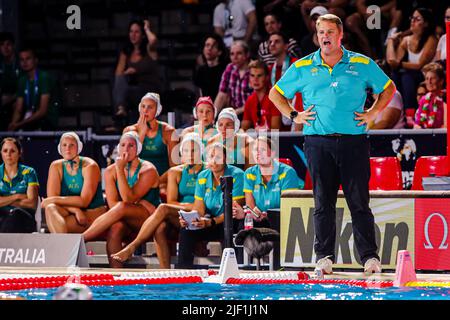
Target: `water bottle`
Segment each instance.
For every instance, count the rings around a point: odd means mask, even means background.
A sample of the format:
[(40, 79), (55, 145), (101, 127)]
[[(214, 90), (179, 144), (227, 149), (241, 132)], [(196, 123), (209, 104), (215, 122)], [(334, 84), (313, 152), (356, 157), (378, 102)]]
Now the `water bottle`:
[(245, 212), (244, 229), (247, 230), (252, 229), (253, 227), (253, 220), (252, 213), (248, 210), (243, 211)]

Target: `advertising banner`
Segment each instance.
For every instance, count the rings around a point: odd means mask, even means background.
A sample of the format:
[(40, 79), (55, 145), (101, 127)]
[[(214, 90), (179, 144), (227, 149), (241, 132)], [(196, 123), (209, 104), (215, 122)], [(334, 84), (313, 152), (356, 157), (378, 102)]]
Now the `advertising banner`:
[(24, 234), (0, 233), (0, 266), (35, 267), (89, 267), (86, 252), (85, 244), (81, 234)]
[[(414, 199), (408, 198), (373, 198), (369, 203), (375, 218), (378, 252), (384, 269), (395, 269), (397, 250), (409, 250), (412, 254), (414, 250)], [(314, 204), (313, 198), (281, 198), (281, 214), (280, 265), (287, 267), (314, 267), (316, 262), (314, 250), (314, 241), (315, 235), (313, 222)], [(335, 251), (337, 260), (336, 267), (341, 268), (361, 268), (361, 262), (355, 246), (350, 213), (349, 209), (344, 198), (338, 198), (336, 209), (336, 242)]]
[(450, 249), (449, 245), (450, 241), (449, 236), (450, 212), (450, 199), (427, 199), (419, 198), (415, 200), (415, 233), (416, 237), (415, 246), (415, 265), (416, 269), (431, 270), (450, 270)]

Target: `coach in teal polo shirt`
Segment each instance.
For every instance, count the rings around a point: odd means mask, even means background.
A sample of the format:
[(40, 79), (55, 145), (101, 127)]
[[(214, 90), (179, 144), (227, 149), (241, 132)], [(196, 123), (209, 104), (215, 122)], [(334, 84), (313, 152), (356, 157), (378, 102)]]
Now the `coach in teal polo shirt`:
[(20, 142), (14, 138), (10, 137), (6, 137), (0, 142), (1, 158), (3, 162), (0, 166), (0, 233), (30, 233), (35, 231), (35, 213), (38, 202), (38, 182), (37, 175), (34, 169), (19, 162), (22, 154), (22, 148)]
[(276, 90), (288, 99), (292, 99), (297, 91), (302, 93), (303, 102), (305, 106), (314, 106), (312, 110), (316, 112), (315, 121), (311, 121), (311, 126), (304, 126), (304, 135), (321, 135), (338, 133), (347, 134), (364, 134), (366, 130), (365, 126), (357, 126), (358, 122), (354, 120), (356, 112), (363, 112), (366, 96), (366, 88), (370, 87), (377, 93), (383, 92), (392, 82), (373, 60), (360, 54), (349, 51), (342, 47), (342, 59), (332, 68), (323, 63), (320, 50), (305, 57), (294, 64), (275, 86)]
[[(36, 172), (33, 168), (22, 164), (18, 164), (18, 170), (16, 176), (10, 180), (6, 174), (5, 175), (4, 164), (0, 164), (0, 177), (2, 178), (0, 181), (0, 197), (4, 197), (16, 194), (22, 194), (26, 195), (29, 186), (39, 186)], [(0, 208), (0, 210), (8, 210), (14, 208), (14, 206), (8, 205)]]
[[(233, 176), (232, 199), (241, 205), (244, 203), (243, 182), (244, 178), (244, 172), (240, 169), (231, 165), (226, 165), (226, 147), (220, 143), (213, 143), (207, 146), (206, 152), (207, 166), (208, 168), (199, 173), (197, 180), (194, 197), (193, 211), (197, 211), (201, 218), (191, 224), (197, 229), (191, 230), (188, 228), (185, 220), (180, 217), (180, 223), (181, 227), (179, 235), (179, 244), (177, 268), (193, 268), (194, 248), (199, 241), (222, 241), (224, 238), (224, 228), (222, 224), (224, 221), (224, 214), (223, 193), (220, 182), (220, 178), (224, 176)], [(237, 229), (237, 222), (233, 218), (234, 229)]]
[(292, 167), (274, 160), (272, 161), (273, 168), (273, 173), (271, 179), (267, 183), (264, 183), (261, 171), (259, 165), (253, 166), (246, 170), (244, 176), (244, 193), (248, 193), (252, 195), (256, 206), (261, 212), (267, 212), (267, 210), (275, 208), (280, 208), (281, 193), (284, 191), (293, 190), (298, 190), (303, 188), (303, 182)]
[[(213, 180), (214, 180), (213, 174), (211, 170), (206, 169), (199, 173), (196, 185), (194, 199), (203, 201), (206, 210), (206, 214), (217, 217), (224, 213), (223, 194), (220, 185), (214, 186)], [(240, 169), (231, 165), (226, 165), (225, 167), (223, 176), (232, 176), (233, 178), (232, 201), (244, 199), (243, 187), (244, 181), (244, 172)]]
[[(317, 260), (316, 269), (328, 273), (332, 273), (332, 265), (335, 261), (336, 213), (337, 192), (341, 183), (351, 213), (354, 238), (356, 246), (366, 273), (381, 272), (381, 268), (375, 238), (374, 217), (369, 207), (370, 149), (366, 134), (367, 126), (388, 103), (396, 90), (393, 83), (371, 59), (363, 55), (349, 51), (342, 47), (343, 25), (339, 17), (327, 13), (317, 19), (316, 26), (320, 49), (293, 64), (271, 90), (269, 97), (283, 114), (291, 117), (296, 123), (304, 124), (305, 143), (304, 149), (313, 183), (313, 190), (315, 203), (314, 224), (316, 237), (314, 247)], [(301, 92), (306, 110), (302, 112), (295, 111), (288, 102), (296, 92)], [(367, 87), (380, 95), (371, 108), (363, 110)]]

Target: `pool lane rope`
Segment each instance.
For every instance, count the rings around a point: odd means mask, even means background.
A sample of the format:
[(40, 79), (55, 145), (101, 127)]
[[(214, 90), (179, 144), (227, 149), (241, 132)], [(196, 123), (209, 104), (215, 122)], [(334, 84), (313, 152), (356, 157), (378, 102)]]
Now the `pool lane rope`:
[[(0, 291), (31, 289), (42, 288), (54, 288), (59, 287), (68, 282), (78, 282), (90, 286), (113, 286), (136, 285), (173, 284), (184, 284), (203, 283), (205, 278), (217, 274), (215, 270), (180, 270), (178, 271), (165, 271), (134, 273), (126, 273), (119, 276), (115, 276), (111, 274), (86, 274), (78, 276), (71, 275), (53, 276), (11, 277), (0, 278)], [(336, 279), (311, 279), (306, 272), (257, 272), (255, 273), (241, 273), (239, 278), (231, 278), (227, 280), (227, 284), (239, 285), (262, 284), (268, 285), (285, 284), (322, 285), (344, 285), (368, 288), (385, 288), (393, 286), (393, 281), (379, 281)], [(450, 282), (436, 281), (416, 281), (414, 282), (408, 282), (405, 286), (412, 287), (450, 287)]]
[(446, 281), (416, 281), (412, 282), (409, 282), (405, 284), (405, 286), (410, 287), (450, 287), (450, 282)]

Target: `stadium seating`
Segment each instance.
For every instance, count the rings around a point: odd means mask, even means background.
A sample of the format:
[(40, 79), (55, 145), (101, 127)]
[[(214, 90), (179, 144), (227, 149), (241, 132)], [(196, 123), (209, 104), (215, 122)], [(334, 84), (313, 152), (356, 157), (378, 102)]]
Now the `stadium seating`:
[(402, 190), (402, 172), (399, 160), (395, 157), (372, 157), (370, 160), (371, 171), (371, 175), (369, 183), (369, 190)]
[[(396, 157), (373, 157), (370, 159), (371, 171), (371, 177), (369, 183), (369, 190), (402, 190), (402, 176), (400, 164)], [(307, 171), (305, 177), (305, 181), (304, 190), (312, 190), (312, 182), (311, 177), (309, 171)], [(340, 190), (342, 190), (342, 186), (340, 186)]]
[(413, 181), (411, 190), (423, 190), (422, 179), (423, 177), (438, 176), (448, 175), (449, 173), (448, 160), (447, 156), (423, 156), (419, 157), (415, 165)]
[(310, 171), (306, 171), (305, 178), (304, 190), (312, 190), (313, 184), (312, 186), (312, 181), (311, 176), (309, 172)]

